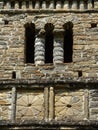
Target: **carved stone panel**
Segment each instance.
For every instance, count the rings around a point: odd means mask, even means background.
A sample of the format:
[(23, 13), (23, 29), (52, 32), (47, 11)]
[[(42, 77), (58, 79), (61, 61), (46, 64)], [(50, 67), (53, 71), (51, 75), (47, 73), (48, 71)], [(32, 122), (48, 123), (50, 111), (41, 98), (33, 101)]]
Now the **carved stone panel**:
[(67, 91), (64, 89), (60, 90), (56, 90), (55, 93), (55, 119), (58, 120), (72, 119), (76, 120), (80, 120), (86, 118), (85, 111), (86, 110), (85, 107), (85, 96), (84, 91), (80, 90), (81, 91), (72, 91), (74, 92), (70, 91)]
[(32, 92), (32, 90), (28, 92), (27, 91), (23, 92), (18, 92), (17, 99), (16, 114), (16, 119), (19, 120), (27, 120), (31, 119), (34, 120), (32, 119), (37, 120), (42, 120), (44, 117), (44, 95), (42, 91), (36, 91), (38, 90), (34, 91), (34, 89)]
[(11, 119), (11, 106), (12, 96), (11, 91), (0, 91), (0, 120), (7, 120)]

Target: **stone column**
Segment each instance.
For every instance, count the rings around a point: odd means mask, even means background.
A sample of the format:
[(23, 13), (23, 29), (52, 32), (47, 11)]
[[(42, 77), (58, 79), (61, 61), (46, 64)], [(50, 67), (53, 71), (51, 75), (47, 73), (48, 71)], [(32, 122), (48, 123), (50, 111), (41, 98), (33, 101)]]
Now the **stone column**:
[(11, 4), (8, 0), (4, 8), (5, 9), (11, 9)]
[(49, 120), (53, 120), (54, 118), (54, 88), (52, 87), (50, 87), (50, 91), (49, 102)]
[(23, 1), (22, 4), (22, 9), (26, 9), (26, 1)]
[(69, 10), (69, 2), (70, 1), (66, 0), (64, 1), (64, 5), (63, 8), (67, 10), (68, 8)]
[(46, 1), (42, 1), (42, 9), (46, 9), (47, 7)]
[(36, 65), (40, 64), (44, 64), (45, 58), (45, 49), (44, 45), (45, 43), (44, 39), (40, 37), (36, 37), (35, 42), (35, 63)]
[(15, 1), (15, 9), (19, 9), (19, 2), (17, 1)]
[(89, 10), (92, 9), (92, 4), (91, 0), (88, 0), (88, 1), (87, 5)]
[(36, 0), (38, 1), (34, 1), (36, 2), (35, 5), (35, 9), (39, 9), (40, 7), (40, 1)]
[(54, 0), (52, 0), (51, 2), (50, 0), (49, 9), (54, 9)]
[(73, 0), (72, 3), (72, 9), (77, 9), (77, 4), (78, 6), (77, 2), (79, 2), (77, 0)]
[(56, 2), (56, 9), (61, 9), (62, 8), (62, 4), (60, 0)]
[(80, 0), (80, 10), (84, 10), (85, 9), (84, 6), (84, 0)]
[(57, 34), (59, 35), (54, 35), (54, 47), (53, 54), (54, 60), (53, 58), (54, 64), (59, 63), (63, 63), (64, 58), (63, 57), (63, 44), (64, 40), (63, 39), (63, 35), (61, 34), (62, 35)]
[(33, 9), (32, 1), (29, 1), (29, 9)]

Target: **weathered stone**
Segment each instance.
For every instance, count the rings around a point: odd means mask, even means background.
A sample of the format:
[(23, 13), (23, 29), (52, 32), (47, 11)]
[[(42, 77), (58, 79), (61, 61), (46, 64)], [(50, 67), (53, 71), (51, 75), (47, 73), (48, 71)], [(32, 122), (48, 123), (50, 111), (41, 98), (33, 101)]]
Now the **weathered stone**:
[[(0, 122), (0, 126), (1, 130), (5, 125), (1, 122), (6, 119), (6, 126), (11, 127), (8, 129), (89, 129), (93, 129), (93, 126), (97, 128), (98, 126), (98, 24), (98, 1), (88, 0), (71, 0), (27, 0), (23, 1), (7, 0), (1, 0), (0, 3)], [(45, 57), (46, 53), (45, 47), (49, 47), (50, 42), (47, 40), (53, 41), (51, 48), (48, 49), (48, 56), (49, 63), (45, 64)], [(64, 57), (65, 49), (68, 55), (68, 58), (72, 57), (72, 61), (68, 61), (68, 63), (64, 63)], [(26, 51), (28, 51), (29, 55), (28, 57), (29, 59), (33, 57), (33, 63), (27, 63), (26, 60), (27, 56)], [(29, 44), (33, 44), (34, 50), (30, 51)], [(46, 34), (52, 34), (52, 39), (51, 36), (46, 39)], [(52, 59), (50, 63), (50, 54), (52, 48)], [(32, 31), (28, 30), (27, 32), (26, 28), (30, 29), (30, 26)], [(26, 45), (27, 43), (28, 50), (26, 50)], [(66, 50), (65, 46), (66, 44), (68, 48)], [(70, 51), (70, 45), (73, 48)], [(28, 123), (24, 125), (23, 122)], [(19, 124), (21, 128), (17, 127)], [(34, 33), (33, 37), (31, 33)], [(96, 123), (91, 123), (94, 121)]]

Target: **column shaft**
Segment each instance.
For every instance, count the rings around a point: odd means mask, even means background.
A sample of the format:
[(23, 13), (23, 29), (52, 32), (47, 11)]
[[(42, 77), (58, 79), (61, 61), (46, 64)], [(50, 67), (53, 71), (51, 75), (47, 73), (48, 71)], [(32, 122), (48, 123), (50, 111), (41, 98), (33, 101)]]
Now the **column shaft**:
[(76, 0), (73, 0), (72, 3), (72, 9), (77, 9), (77, 5), (78, 5)]
[(5, 8), (6, 9), (11, 9), (11, 2), (7, 1)]
[(88, 0), (87, 6), (88, 4), (88, 9), (92, 9), (92, 4), (91, 0)]
[(54, 56), (53, 54), (54, 58), (53, 61), (54, 59), (54, 64), (57, 63), (63, 63), (63, 38), (61, 37), (56, 36), (58, 37), (56, 37), (55, 35), (54, 40), (54, 51), (53, 52)]
[(32, 1), (29, 1), (29, 9), (33, 9), (33, 6)]
[(61, 1), (57, 1), (56, 5), (56, 9), (61, 9), (62, 8), (62, 4)]
[(22, 4), (22, 9), (26, 9), (26, 1), (23, 1)]
[(46, 1), (43, 1), (42, 4), (42, 9), (46, 9), (47, 7)]
[(50, 0), (49, 9), (54, 9), (54, 1), (52, 0), (51, 2)]
[(35, 9), (39, 9), (40, 7), (40, 2), (37, 0), (35, 4)]
[(44, 56), (45, 58), (45, 53), (44, 44), (45, 42), (43, 38), (38, 38), (38, 36), (35, 40), (35, 63), (36, 65), (40, 64), (44, 64), (45, 59)]
[(85, 9), (84, 6), (84, 0), (80, 0), (80, 10), (84, 10)]
[(63, 8), (65, 9), (69, 9), (69, 2), (70, 1), (66, 0), (64, 2), (64, 4)]
[(19, 2), (17, 1), (15, 1), (15, 9), (19, 9)]

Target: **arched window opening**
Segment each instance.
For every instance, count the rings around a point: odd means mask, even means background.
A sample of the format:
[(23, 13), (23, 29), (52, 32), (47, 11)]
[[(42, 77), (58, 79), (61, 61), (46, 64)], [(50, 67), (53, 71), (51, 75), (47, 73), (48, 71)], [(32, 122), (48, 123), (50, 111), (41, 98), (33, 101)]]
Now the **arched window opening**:
[(72, 62), (73, 48), (73, 31), (72, 27), (73, 29), (73, 24), (71, 22), (67, 22), (69, 23), (64, 24), (64, 30), (65, 28), (64, 37), (64, 63), (68, 63)]
[(25, 26), (25, 62), (28, 63), (34, 63), (34, 49), (35, 35), (35, 25), (32, 23), (29, 24), (28, 22)]
[(53, 32), (54, 27), (53, 24), (49, 23), (45, 25), (46, 34), (45, 35), (45, 63), (53, 63), (53, 43), (54, 39)]

